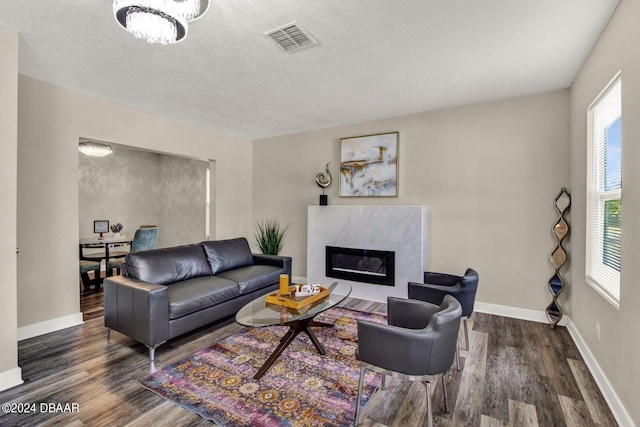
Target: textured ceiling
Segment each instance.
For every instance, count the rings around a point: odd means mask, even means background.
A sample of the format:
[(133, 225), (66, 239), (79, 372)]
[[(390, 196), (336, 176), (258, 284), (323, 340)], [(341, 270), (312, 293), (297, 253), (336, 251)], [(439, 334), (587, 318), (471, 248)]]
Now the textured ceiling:
[[(152, 45), (132, 37), (117, 24), (112, 13), (112, 0), (0, 0), (0, 25), (20, 32), (19, 73), (146, 111), (252, 139), (330, 127), (569, 87), (619, 0), (347, 0), (212, 0), (206, 16), (190, 24), (187, 38), (181, 43), (166, 46)], [(317, 46), (287, 55), (262, 33), (297, 20), (321, 43)]]

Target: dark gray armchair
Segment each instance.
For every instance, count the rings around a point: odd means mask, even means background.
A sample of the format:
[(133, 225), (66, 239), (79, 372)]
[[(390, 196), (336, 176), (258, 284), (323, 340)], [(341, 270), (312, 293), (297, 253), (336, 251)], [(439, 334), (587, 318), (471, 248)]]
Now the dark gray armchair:
[(366, 369), (390, 376), (412, 381), (420, 381), (426, 383), (428, 425), (432, 427), (433, 419), (431, 397), (431, 376), (440, 375), (444, 391), (445, 409), (448, 413), (447, 391), (444, 375), (452, 365), (456, 351), (462, 309), (460, 303), (453, 297), (445, 296), (440, 306), (419, 301), (388, 297), (388, 326), (364, 321), (358, 321), (358, 347), (355, 356), (360, 360), (361, 366), (356, 406), (355, 423), (357, 425), (360, 412), (360, 398)]
[(478, 274), (475, 270), (468, 268), (463, 276), (458, 276), (444, 273), (424, 272), (424, 283), (408, 282), (408, 295), (409, 299), (415, 299), (435, 304), (440, 304), (445, 295), (450, 295), (456, 298), (461, 304), (464, 328), (466, 349), (468, 352), (469, 348), (468, 327), (467, 320), (473, 311), (475, 299), (479, 278)]

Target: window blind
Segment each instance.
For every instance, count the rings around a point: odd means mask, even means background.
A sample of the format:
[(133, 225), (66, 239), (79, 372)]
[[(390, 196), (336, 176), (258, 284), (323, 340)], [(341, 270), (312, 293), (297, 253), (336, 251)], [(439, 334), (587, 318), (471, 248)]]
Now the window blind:
[(620, 296), (621, 247), (622, 169), (622, 144), (621, 77), (617, 77), (590, 107), (592, 115), (591, 126), (591, 161), (590, 169), (591, 181), (588, 195), (590, 207), (587, 222), (587, 280), (618, 305)]

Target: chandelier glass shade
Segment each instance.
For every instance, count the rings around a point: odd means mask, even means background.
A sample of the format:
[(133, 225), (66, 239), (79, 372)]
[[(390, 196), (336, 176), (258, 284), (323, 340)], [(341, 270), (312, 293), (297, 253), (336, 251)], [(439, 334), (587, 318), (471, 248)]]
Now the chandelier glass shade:
[(145, 40), (150, 43), (171, 44), (182, 40), (187, 36), (188, 23), (202, 16), (208, 8), (208, 0), (113, 0), (113, 7), (114, 15), (119, 24), (135, 37)]
[(90, 141), (84, 141), (79, 143), (79, 152), (91, 157), (104, 157), (112, 154), (113, 152), (111, 146), (107, 144)]

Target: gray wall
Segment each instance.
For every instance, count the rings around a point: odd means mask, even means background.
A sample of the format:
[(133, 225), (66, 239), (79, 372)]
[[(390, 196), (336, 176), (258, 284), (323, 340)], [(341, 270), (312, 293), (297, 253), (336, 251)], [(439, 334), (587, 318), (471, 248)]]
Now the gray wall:
[[(636, 424), (640, 425), (640, 408), (638, 404), (640, 393), (640, 364), (636, 361), (640, 348), (640, 321), (637, 314), (640, 303), (640, 287), (637, 282), (640, 275), (640, 265), (637, 261), (640, 248), (640, 234), (638, 223), (640, 216), (640, 144), (640, 62), (636, 41), (640, 40), (640, 3), (636, 0), (622, 0), (589, 57), (585, 62), (571, 88), (571, 173), (572, 207), (571, 272), (569, 314), (602, 369)], [(623, 156), (622, 175), (622, 257), (620, 303), (619, 309), (608, 302), (586, 283), (585, 276), (586, 226), (587, 108), (618, 70), (622, 71)], [(600, 341), (596, 336), (596, 321), (600, 324), (601, 334)]]
[[(543, 311), (550, 301), (546, 283), (553, 270), (548, 258), (554, 243), (550, 230), (556, 218), (552, 202), (560, 188), (568, 185), (569, 91), (563, 90), (524, 97), (274, 138), (254, 141), (254, 219), (276, 217), (284, 223), (291, 223), (282, 254), (292, 255), (294, 275), (306, 276), (306, 245), (307, 205), (317, 205), (320, 192), (313, 178), (330, 160), (334, 183), (328, 190), (329, 204), (344, 205), (425, 205), (429, 207), (429, 269), (462, 274), (467, 267), (475, 267), (481, 275), (477, 299), (483, 302)], [(338, 170), (340, 138), (399, 130), (399, 198), (339, 198)]]
[(157, 247), (165, 247), (205, 240), (205, 199), (206, 193), (205, 170), (209, 162), (138, 150), (112, 144), (114, 154), (106, 157), (97, 158), (78, 153), (79, 185), (79, 199), (80, 237), (93, 237), (93, 221), (97, 219), (108, 219), (111, 224), (122, 223), (124, 228), (121, 233), (131, 237), (141, 224), (158, 225), (160, 229)]
[(18, 205), (17, 235), (20, 252), (18, 259), (18, 327), (34, 326), (42, 331), (60, 324), (59, 319), (80, 319), (77, 264), (79, 231), (78, 143), (80, 137), (89, 137), (153, 151), (216, 161), (216, 178), (215, 207), (216, 235), (212, 238), (228, 238), (248, 235), (252, 232), (251, 209), (251, 186), (252, 176), (251, 141), (174, 120), (164, 118), (20, 75), (18, 80)]
[(17, 289), (17, 260), (16, 256), (17, 236), (16, 226), (17, 214), (17, 163), (18, 91), (18, 34), (13, 31), (0, 27), (0, 182), (2, 186), (2, 207), (0, 209), (0, 264), (3, 278), (0, 282), (0, 325), (0, 349), (0, 390), (21, 383), (20, 369), (17, 364), (17, 311), (16, 307)]

